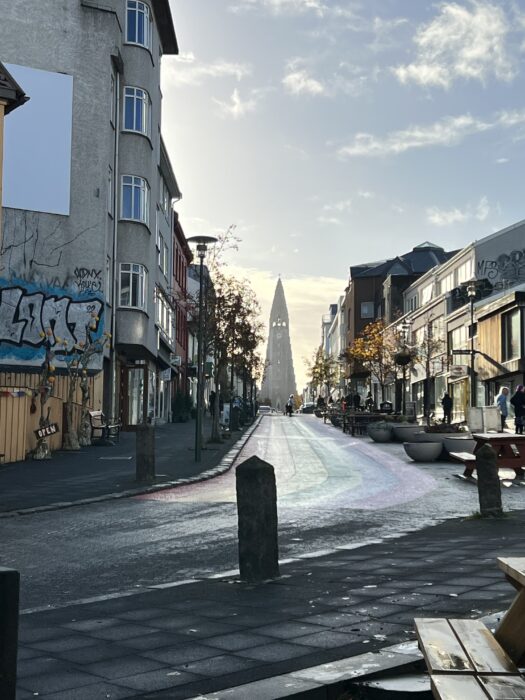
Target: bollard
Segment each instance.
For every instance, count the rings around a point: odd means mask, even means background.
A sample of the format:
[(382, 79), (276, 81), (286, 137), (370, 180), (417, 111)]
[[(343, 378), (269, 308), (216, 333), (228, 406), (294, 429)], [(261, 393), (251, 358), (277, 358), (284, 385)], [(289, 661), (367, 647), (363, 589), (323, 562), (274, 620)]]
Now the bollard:
[(480, 507), (480, 512), (482, 516), (495, 516), (502, 515), (501, 487), (498, 474), (496, 451), (489, 445), (483, 445), (476, 453), (476, 464), (478, 492)]
[(0, 567), (0, 699), (5, 700), (15, 700), (16, 694), (16, 679), (18, 636), (19, 597), (20, 577), (19, 572), (11, 569)]
[(273, 466), (254, 455), (238, 466), (236, 472), (237, 507), (238, 513), (239, 565), (240, 577), (243, 581), (258, 582), (279, 576), (277, 524), (277, 497), (274, 470)]
[(139, 424), (136, 429), (136, 480), (139, 482), (151, 482), (155, 480), (155, 430), (153, 426), (149, 424)]

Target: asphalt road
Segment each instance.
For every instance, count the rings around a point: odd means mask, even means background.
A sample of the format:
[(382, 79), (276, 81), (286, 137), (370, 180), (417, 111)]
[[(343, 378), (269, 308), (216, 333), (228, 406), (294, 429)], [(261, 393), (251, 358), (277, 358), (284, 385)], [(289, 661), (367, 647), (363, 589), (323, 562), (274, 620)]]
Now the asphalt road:
[[(0, 520), (1, 564), (22, 571), (21, 609), (62, 604), (91, 597), (133, 590), (141, 587), (212, 575), (237, 567), (235, 474), (233, 470), (211, 481), (134, 498)], [(448, 463), (417, 466), (408, 462), (401, 445), (377, 446), (365, 438), (352, 438), (312, 416), (266, 416), (242, 452), (241, 460), (255, 453), (275, 466), (277, 480), (280, 554), (283, 559), (401, 534), (452, 517), (469, 515), (478, 509), (477, 488), (452, 476), (459, 468)], [(504, 505), (507, 510), (523, 508), (524, 487), (504, 489)]]

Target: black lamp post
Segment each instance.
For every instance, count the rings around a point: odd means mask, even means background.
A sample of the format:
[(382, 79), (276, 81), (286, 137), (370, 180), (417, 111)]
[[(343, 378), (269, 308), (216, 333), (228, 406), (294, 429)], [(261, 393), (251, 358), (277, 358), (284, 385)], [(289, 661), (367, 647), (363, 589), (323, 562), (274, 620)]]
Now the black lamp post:
[(474, 370), (475, 355), (474, 344), (474, 303), (476, 295), (476, 282), (475, 281), (470, 281), (467, 287), (467, 294), (470, 304), (470, 390), (470, 403), (471, 407), (475, 407), (477, 404), (477, 399), (476, 382)]
[(198, 333), (198, 355), (197, 378), (197, 406), (196, 421), (195, 444), (195, 462), (201, 462), (202, 437), (203, 407), (204, 399), (204, 350), (203, 346), (204, 324), (204, 292), (203, 265), (208, 245), (216, 243), (218, 239), (212, 236), (194, 236), (187, 239), (188, 243), (196, 244), (196, 248), (199, 259), (199, 310)]

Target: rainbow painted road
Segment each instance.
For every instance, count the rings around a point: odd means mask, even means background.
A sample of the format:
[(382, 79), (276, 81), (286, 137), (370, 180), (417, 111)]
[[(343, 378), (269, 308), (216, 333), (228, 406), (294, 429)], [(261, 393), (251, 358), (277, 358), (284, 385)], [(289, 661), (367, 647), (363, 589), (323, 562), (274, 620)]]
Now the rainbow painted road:
[[(290, 418), (278, 416), (264, 417), (238, 458), (236, 464), (255, 454), (275, 467), (279, 505), (283, 508), (353, 508), (363, 510), (384, 509), (418, 499), (437, 487), (433, 477), (399, 457), (377, 447), (367, 439), (350, 437), (312, 416), (294, 416)], [(138, 497), (143, 500), (186, 502), (230, 503), (235, 501), (235, 469), (210, 481)]]

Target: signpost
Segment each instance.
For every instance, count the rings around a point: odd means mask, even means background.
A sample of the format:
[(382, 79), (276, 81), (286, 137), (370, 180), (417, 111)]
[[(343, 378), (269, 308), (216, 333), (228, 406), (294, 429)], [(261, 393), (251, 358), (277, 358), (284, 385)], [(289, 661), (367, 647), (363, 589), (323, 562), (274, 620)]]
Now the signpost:
[(57, 423), (51, 423), (50, 425), (40, 428), (34, 431), (35, 436), (40, 439), (59, 433), (59, 427)]

